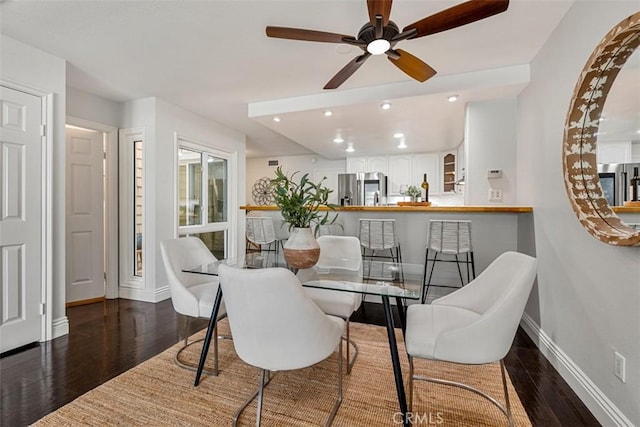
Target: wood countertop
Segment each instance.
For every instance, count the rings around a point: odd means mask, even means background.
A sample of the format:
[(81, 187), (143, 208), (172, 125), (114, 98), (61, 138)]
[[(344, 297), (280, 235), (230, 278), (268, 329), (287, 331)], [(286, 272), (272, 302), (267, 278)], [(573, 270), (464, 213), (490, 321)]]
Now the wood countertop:
[[(473, 213), (528, 213), (533, 212), (533, 208), (526, 206), (337, 206), (334, 211), (365, 211), (374, 212), (378, 211), (383, 212), (450, 212)], [(276, 211), (280, 209), (276, 206), (257, 206), (248, 205), (244, 206), (240, 206), (240, 209), (248, 211)], [(640, 208), (623, 208), (626, 209), (637, 209), (640, 213)], [(320, 210), (327, 210), (327, 207), (321, 207)]]
[(616, 213), (640, 213), (640, 207), (631, 207), (615, 206), (617, 207), (612, 207), (612, 210)]

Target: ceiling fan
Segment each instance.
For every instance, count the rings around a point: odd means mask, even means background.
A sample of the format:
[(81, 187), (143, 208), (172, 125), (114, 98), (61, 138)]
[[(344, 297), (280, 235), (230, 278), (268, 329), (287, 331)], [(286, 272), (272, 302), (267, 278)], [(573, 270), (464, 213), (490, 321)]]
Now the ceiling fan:
[(436, 71), (422, 60), (403, 50), (393, 48), (399, 41), (418, 38), (462, 26), (506, 11), (510, 0), (471, 0), (454, 6), (410, 24), (400, 31), (398, 26), (389, 19), (393, 0), (367, 0), (369, 22), (365, 23), (359, 31), (357, 37), (334, 33), (304, 29), (270, 26), (266, 26), (266, 33), (268, 37), (318, 42), (350, 44), (361, 48), (365, 53), (356, 57), (344, 67), (325, 85), (323, 89), (335, 89), (347, 80), (372, 55), (386, 54), (389, 60), (401, 70), (414, 79), (423, 82), (435, 75)]

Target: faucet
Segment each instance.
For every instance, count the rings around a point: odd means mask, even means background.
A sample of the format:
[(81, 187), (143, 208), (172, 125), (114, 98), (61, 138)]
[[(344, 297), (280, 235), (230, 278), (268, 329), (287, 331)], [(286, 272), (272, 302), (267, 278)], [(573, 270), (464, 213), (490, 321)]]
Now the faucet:
[(380, 201), (379, 198), (379, 191), (376, 191), (374, 194), (374, 206), (379, 206)]

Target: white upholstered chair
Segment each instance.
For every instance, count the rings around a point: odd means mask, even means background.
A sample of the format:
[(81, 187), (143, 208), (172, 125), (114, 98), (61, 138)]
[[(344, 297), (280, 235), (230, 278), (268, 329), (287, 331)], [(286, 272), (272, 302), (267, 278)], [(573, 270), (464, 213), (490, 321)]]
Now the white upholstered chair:
[[(184, 368), (195, 371), (197, 367), (183, 362), (179, 359), (181, 354), (188, 346), (203, 340), (198, 340), (188, 343), (188, 327), (190, 318), (201, 318), (206, 319), (210, 318), (219, 284), (215, 277), (183, 272), (182, 269), (196, 266), (216, 261), (215, 257), (201, 240), (196, 237), (183, 237), (161, 241), (161, 252), (163, 261), (168, 279), (172, 303), (175, 311), (185, 317), (185, 332), (184, 345), (175, 355), (175, 363)], [(218, 370), (218, 348), (217, 339), (213, 339), (214, 370), (206, 372), (217, 376)], [(225, 316), (225, 308), (223, 304), (219, 310), (219, 319)], [(217, 330), (214, 330), (214, 337), (217, 337)]]
[[(481, 395), (493, 403), (507, 416), (510, 426), (513, 424), (507, 389), (505, 370), (503, 360), (511, 346), (536, 276), (537, 260), (530, 256), (515, 252), (505, 252), (493, 261), (478, 277), (462, 288), (429, 304), (415, 304), (408, 307), (405, 342), (410, 364), (408, 389), (410, 411), (413, 403), (413, 380), (421, 380), (459, 387)], [(494, 398), (481, 391), (462, 383), (414, 375), (413, 358), (419, 358), (474, 365), (491, 363), (500, 361), (506, 408)]]
[(330, 425), (342, 401), (342, 368), (341, 339), (344, 329), (344, 321), (340, 318), (324, 314), (306, 294), (300, 282), (292, 272), (283, 268), (270, 268), (257, 270), (233, 268), (222, 264), (219, 269), (220, 284), (222, 288), (235, 349), (239, 357), (246, 363), (259, 369), (259, 382), (257, 391), (244, 403), (234, 416), (233, 426), (242, 412), (258, 395), (256, 426), (260, 425), (264, 386), (270, 381), (269, 372), (299, 369), (313, 365), (326, 359), (338, 348), (338, 396), (330, 414), (326, 425)]
[[(360, 243), (358, 237), (346, 236), (322, 235), (317, 240), (320, 247), (320, 256), (315, 268), (328, 268), (345, 272), (340, 278), (348, 281), (351, 274), (355, 281), (360, 281), (362, 263), (360, 250)], [(354, 312), (358, 310), (362, 302), (362, 294), (358, 293), (314, 288), (305, 288), (306, 292), (324, 313), (343, 318), (346, 322), (346, 358), (348, 362), (346, 373), (350, 373), (358, 353), (358, 348), (355, 342), (350, 339), (349, 319)], [(303, 281), (314, 279), (312, 270), (300, 270), (297, 275)], [(354, 357), (350, 358), (350, 344), (354, 349)]]

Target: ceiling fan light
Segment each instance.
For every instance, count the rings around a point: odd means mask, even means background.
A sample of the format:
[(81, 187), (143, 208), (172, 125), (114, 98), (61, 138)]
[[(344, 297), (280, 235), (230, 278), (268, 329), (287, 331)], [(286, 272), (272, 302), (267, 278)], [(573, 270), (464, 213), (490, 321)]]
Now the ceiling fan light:
[(407, 146), (403, 139), (398, 145), (397, 148), (402, 149), (406, 149), (407, 147)]
[(276, 117), (278, 116), (274, 117), (273, 116), (273, 121), (275, 122), (279, 122), (281, 121), (280, 117)]
[(333, 139), (334, 144), (335, 143), (338, 143), (339, 144), (344, 142), (344, 139), (342, 137), (338, 136)]
[(379, 55), (385, 53), (391, 46), (389, 41), (385, 39), (377, 39), (370, 42), (367, 46), (367, 52), (373, 55)]
[(391, 103), (387, 101), (386, 101), (382, 103), (380, 107), (384, 110), (389, 110), (391, 107)]
[(398, 138), (403, 138), (404, 136), (404, 134), (400, 132), (398, 132), (394, 134), (393, 137), (397, 139)]
[(347, 148), (346, 147), (345, 151), (351, 153), (355, 151), (355, 150), (352, 144), (349, 144)]
[(324, 112), (324, 116), (327, 117), (333, 116), (331, 115), (333, 114), (331, 110), (327, 110)]

